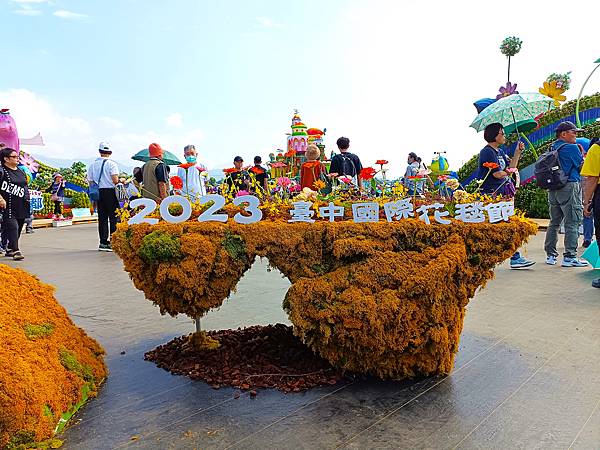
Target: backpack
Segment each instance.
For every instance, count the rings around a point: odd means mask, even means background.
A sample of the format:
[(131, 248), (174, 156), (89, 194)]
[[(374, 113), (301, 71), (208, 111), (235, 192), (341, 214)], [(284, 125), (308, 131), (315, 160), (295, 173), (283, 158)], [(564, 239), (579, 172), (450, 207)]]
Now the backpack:
[(568, 144), (564, 143), (555, 149), (553, 148), (539, 157), (535, 164), (534, 174), (536, 178), (536, 183), (538, 187), (548, 190), (557, 190), (563, 188), (568, 183), (568, 176), (560, 166), (559, 153), (558, 153), (561, 148)]
[(352, 159), (348, 155), (348, 153), (341, 153), (337, 155), (340, 159), (341, 157), (341, 162), (340, 167), (341, 169), (339, 174), (348, 176), (353, 177), (357, 175), (355, 166)]

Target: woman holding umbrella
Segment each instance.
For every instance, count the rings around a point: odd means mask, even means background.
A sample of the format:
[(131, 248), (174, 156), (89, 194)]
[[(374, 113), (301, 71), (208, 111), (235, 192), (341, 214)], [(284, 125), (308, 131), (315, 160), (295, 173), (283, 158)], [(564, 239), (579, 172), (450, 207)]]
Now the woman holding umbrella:
[[(480, 152), (479, 157), (479, 166), (478, 179), (484, 180), (480, 188), (482, 193), (494, 195), (501, 195), (514, 197), (516, 189), (511, 179), (511, 174), (515, 172), (519, 159), (524, 148), (524, 144), (520, 141), (515, 150), (513, 158), (509, 158), (504, 151), (499, 147), (506, 142), (504, 127), (499, 123), (494, 123), (487, 125), (484, 131), (484, 138), (487, 144)], [(510, 258), (510, 265), (511, 269), (529, 268), (536, 263), (526, 259), (518, 251)]]

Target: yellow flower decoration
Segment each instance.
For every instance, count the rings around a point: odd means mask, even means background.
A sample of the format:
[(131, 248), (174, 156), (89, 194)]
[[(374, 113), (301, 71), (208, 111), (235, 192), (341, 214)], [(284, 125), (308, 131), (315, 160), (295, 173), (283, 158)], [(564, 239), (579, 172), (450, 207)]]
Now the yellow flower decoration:
[(543, 84), (543, 87), (539, 88), (540, 93), (554, 99), (555, 106), (560, 106), (560, 102), (565, 101), (567, 96), (561, 95), (566, 91), (562, 88), (557, 88), (557, 82), (553, 81), (549, 82), (545, 81)]

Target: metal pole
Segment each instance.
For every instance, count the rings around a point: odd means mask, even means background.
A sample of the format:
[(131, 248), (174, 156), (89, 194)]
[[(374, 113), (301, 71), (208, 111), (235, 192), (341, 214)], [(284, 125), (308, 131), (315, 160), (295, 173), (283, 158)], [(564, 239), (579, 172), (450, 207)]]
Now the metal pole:
[[(579, 117), (579, 112), (580, 100), (585, 86), (593, 74), (600, 66), (600, 64), (598, 64), (592, 71), (583, 84), (579, 93), (576, 105), (576, 108), (575, 115), (577, 127), (581, 127), (581, 123)], [(594, 62), (596, 63), (600, 63), (600, 59), (599, 59)]]

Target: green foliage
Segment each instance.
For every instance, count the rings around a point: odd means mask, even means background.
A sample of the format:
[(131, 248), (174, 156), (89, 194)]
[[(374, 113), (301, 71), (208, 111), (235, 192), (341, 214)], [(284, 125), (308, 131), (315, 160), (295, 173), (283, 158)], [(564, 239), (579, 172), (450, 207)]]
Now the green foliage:
[(536, 186), (535, 182), (531, 182), (519, 188), (515, 196), (515, 207), (521, 211), (525, 212), (526, 216), (533, 218), (549, 218), (549, 209), (547, 191)]
[(247, 260), (246, 248), (245, 243), (242, 237), (238, 235), (233, 234), (227, 231), (223, 240), (222, 245), (232, 258), (238, 260), (243, 261)]
[(40, 325), (26, 324), (24, 327), (24, 332), (27, 338), (33, 340), (39, 337), (44, 337), (49, 336), (53, 333), (54, 325), (50, 323), (45, 323)]
[(511, 36), (513, 37), (508, 37), (503, 40), (501, 44), (500, 49), (503, 54), (508, 57), (515, 56), (521, 49), (522, 44), (522, 40), (515, 36)]
[(79, 377), (88, 382), (94, 382), (93, 373), (91, 369), (88, 365), (79, 363), (75, 354), (63, 348), (59, 352), (59, 356), (61, 364), (68, 370), (77, 374)]
[(73, 192), (70, 197), (71, 197), (71, 202), (70, 204), (71, 208), (90, 208), (91, 202), (87, 193), (83, 192)]
[(546, 80), (548, 82), (556, 81), (557, 83), (557, 87), (564, 89), (564, 91), (567, 91), (570, 87), (571, 79), (570, 75), (572, 71), (570, 71), (564, 74), (554, 73), (550, 74)]
[(143, 237), (141, 246), (138, 249), (137, 253), (146, 263), (157, 263), (167, 261), (176, 261), (182, 258), (183, 254), (181, 250), (181, 245), (179, 239), (171, 234), (160, 231), (155, 231)]
[(7, 445), (6, 450), (18, 450), (23, 449), (30, 448), (29, 445), (35, 442), (35, 432), (22, 430), (13, 435)]

